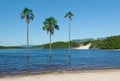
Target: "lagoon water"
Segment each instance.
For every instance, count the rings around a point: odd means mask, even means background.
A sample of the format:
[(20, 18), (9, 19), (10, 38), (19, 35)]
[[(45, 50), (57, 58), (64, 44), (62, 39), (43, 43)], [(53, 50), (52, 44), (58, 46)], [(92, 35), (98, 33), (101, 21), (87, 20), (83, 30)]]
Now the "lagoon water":
[(33, 49), (29, 50), (29, 59), (26, 59), (26, 50), (22, 49), (17, 49), (13, 50), (0, 50), (0, 75), (13, 74), (19, 74), (32, 73), (30, 74), (39, 73), (49, 72), (58, 71), (63, 71), (84, 70), (88, 70), (105, 69), (116, 69), (120, 68), (120, 51), (106, 50), (71, 50), (71, 56), (69, 60), (67, 56), (68, 52), (68, 51), (64, 49), (54, 50), (52, 50), (52, 59), (49, 58), (49, 50), (37, 49)]

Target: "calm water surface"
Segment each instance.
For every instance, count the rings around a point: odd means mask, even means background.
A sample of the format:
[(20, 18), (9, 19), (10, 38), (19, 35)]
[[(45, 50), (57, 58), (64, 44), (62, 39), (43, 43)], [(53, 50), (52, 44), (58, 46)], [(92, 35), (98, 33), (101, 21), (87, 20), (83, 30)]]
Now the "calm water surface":
[(29, 51), (29, 59), (26, 59), (26, 50), (16, 49), (18, 50), (0, 50), (0, 74), (16, 74), (33, 73), (40, 73), (47, 72), (60, 71), (77, 70), (86, 70), (103, 69), (113, 69), (120, 68), (120, 51), (116, 51), (102, 50), (71, 50), (71, 56), (69, 60), (66, 53), (69, 51), (61, 49), (57, 50), (52, 50), (52, 58), (50, 61), (49, 54), (49, 50), (34, 49), (30, 50)]

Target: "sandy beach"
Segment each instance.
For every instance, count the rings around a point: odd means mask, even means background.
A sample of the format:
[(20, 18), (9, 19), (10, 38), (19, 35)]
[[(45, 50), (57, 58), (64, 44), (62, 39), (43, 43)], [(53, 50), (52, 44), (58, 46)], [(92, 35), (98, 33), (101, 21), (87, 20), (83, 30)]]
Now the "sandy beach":
[(18, 76), (9, 76), (0, 78), (0, 81), (120, 81), (120, 70), (97, 70), (99, 71), (95, 71), (81, 72), (68, 72), (56, 73), (40, 74), (34, 75)]

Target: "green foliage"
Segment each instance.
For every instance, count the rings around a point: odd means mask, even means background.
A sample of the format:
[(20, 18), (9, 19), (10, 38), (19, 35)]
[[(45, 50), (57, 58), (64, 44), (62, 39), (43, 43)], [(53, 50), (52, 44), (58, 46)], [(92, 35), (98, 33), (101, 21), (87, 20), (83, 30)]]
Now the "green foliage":
[(58, 27), (57, 22), (55, 18), (53, 17), (49, 17), (51, 18), (46, 18), (46, 20), (42, 23), (44, 24), (43, 29), (44, 30), (48, 33), (50, 33), (52, 36), (54, 33), (54, 29), (59, 30), (59, 25)]
[(105, 49), (120, 49), (120, 36), (114, 36), (110, 37), (105, 38), (107, 39), (99, 40), (95, 40), (92, 45), (91, 48)]
[(71, 13), (73, 12), (70, 12), (70, 11), (66, 13), (65, 18), (68, 17), (70, 21), (72, 20), (72, 16), (75, 16)]
[[(52, 49), (67, 49), (68, 47), (68, 42), (56, 42), (52, 43)], [(49, 48), (49, 44), (46, 44), (42, 45), (34, 46), (34, 48), (39, 48), (48, 49)], [(71, 41), (70, 44), (71, 44), (71, 48), (76, 47), (80, 46), (79, 45), (79, 44)]]
[(24, 47), (18, 46), (0, 46), (0, 49), (22, 49)]
[(30, 20), (33, 20), (34, 18), (34, 14), (33, 14), (31, 9), (25, 8), (24, 9), (21, 14), (21, 19), (25, 19), (26, 20), (26, 24), (29, 24)]
[(89, 40), (85, 42), (83, 42), (83, 45), (86, 45), (90, 43), (92, 43), (96, 40)]

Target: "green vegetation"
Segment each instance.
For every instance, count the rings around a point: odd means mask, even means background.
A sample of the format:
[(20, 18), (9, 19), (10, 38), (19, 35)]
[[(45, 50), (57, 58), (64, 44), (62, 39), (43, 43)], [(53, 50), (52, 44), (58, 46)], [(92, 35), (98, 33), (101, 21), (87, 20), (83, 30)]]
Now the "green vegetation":
[(93, 43), (91, 47), (92, 48), (105, 49), (120, 49), (120, 36), (111, 36), (113, 37), (108, 37), (102, 40), (97, 40), (93, 41)]
[[(52, 43), (52, 49), (67, 49), (68, 47), (68, 42), (56, 42)], [(42, 45), (34, 46), (34, 48), (38, 48), (47, 49), (49, 48), (49, 44), (46, 44)], [(71, 41), (70, 43), (71, 45), (70, 44), (71, 48), (76, 47), (80, 46), (79, 45), (79, 44)]]
[(18, 46), (0, 46), (0, 49), (22, 49), (24, 47)]
[[(92, 40), (85, 41), (87, 40), (83, 41), (82, 42), (82, 43), (77, 42), (73, 41), (70, 41), (70, 45), (72, 49), (73, 48), (80, 46), (78, 45), (81, 44), (85, 45), (89, 43), (92, 43), (91, 48), (92, 49), (120, 49), (120, 35), (118, 36), (113, 36), (102, 39)], [(61, 42), (55, 42), (50, 45), (52, 45), (52, 49), (67, 49), (68, 47), (68, 42), (64, 42), (60, 41)], [(23, 49), (26, 47), (20, 46), (0, 46), (0, 49)], [(32, 46), (31, 49), (34, 48), (49, 49), (49, 43), (47, 44)]]
[(76, 39), (72, 40), (73, 42), (82, 43), (89, 42), (90, 41), (94, 41), (96, 39), (90, 38), (87, 38), (83, 39)]
[(66, 13), (65, 18), (68, 18), (69, 20), (69, 36), (68, 49), (68, 57), (70, 57), (70, 35), (71, 31), (70, 33), (71, 29), (70, 26), (72, 18), (74, 15), (69, 11), (70, 12)]
[[(51, 38), (54, 33), (55, 28), (57, 30), (59, 30), (59, 25), (58, 27), (57, 22), (55, 18), (51, 17), (49, 18), (48, 18), (44, 21), (43, 25), (44, 23), (43, 30), (44, 30), (48, 33), (50, 34), (50, 41), (49, 45), (50, 43), (49, 48), (50, 49), (49, 52), (50, 56), (49, 54), (50, 58), (52, 54), (51, 53)], [(48, 46), (48, 45), (47, 44), (47, 46)]]
[(89, 44), (87, 43), (92, 43), (91, 47), (89, 48), (94, 49), (120, 49), (120, 35), (118, 36), (113, 36), (105, 38), (100, 38), (96, 40), (89, 40), (81, 43), (84, 45)]
[(72, 40), (75, 42), (85, 45), (91, 43), (92, 43), (91, 47), (89, 48), (94, 49), (120, 49), (120, 35), (118, 36), (114, 36), (103, 38), (98, 38), (97, 40), (93, 39), (86, 39), (88, 40), (84, 39), (78, 40)]

